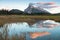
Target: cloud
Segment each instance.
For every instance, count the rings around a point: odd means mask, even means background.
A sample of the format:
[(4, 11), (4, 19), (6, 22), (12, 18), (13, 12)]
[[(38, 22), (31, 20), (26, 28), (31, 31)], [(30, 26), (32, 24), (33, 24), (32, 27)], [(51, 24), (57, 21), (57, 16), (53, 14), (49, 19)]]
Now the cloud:
[(56, 3), (52, 2), (47, 2), (49, 3), (44, 3), (44, 5), (54, 5)]
[(36, 3), (39, 4), (44, 5), (41, 7), (48, 8), (53, 8), (58, 7), (55, 2), (40, 2)]
[(54, 2), (39, 2), (36, 4), (40, 4), (49, 5), (54, 5), (56, 3)]

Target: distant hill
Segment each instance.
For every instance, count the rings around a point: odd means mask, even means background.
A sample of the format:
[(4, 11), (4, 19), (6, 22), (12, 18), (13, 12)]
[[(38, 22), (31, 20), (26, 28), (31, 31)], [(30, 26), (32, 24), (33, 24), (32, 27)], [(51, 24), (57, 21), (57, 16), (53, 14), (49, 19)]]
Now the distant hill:
[(23, 14), (23, 11), (17, 9), (13, 9), (8, 12), (11, 14)]
[(0, 11), (0, 15), (19, 15), (25, 13), (23, 11), (16, 9), (9, 10), (3, 9), (1, 10)]

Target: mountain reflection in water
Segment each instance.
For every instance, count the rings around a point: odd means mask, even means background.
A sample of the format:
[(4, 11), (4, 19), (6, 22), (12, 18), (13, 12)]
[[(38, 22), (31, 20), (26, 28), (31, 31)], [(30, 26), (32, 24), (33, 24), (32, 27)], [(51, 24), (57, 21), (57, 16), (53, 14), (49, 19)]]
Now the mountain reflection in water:
[[(21, 35), (23, 36), (25, 35), (25, 37), (26, 39), (25, 40), (28, 40), (29, 39), (30, 40), (34, 39), (34, 40), (48, 40), (49, 38), (52, 38), (53, 40), (60, 40), (59, 36), (60, 37), (59, 33), (60, 34), (60, 31), (59, 30), (60, 30), (60, 23), (51, 20), (46, 20), (41, 22), (41, 21), (34, 24), (32, 25), (30, 27), (28, 23), (25, 22), (20, 22), (20, 23), (8, 23), (8, 24), (3, 25), (3, 27), (0, 28), (0, 35), (2, 33), (3, 34), (3, 33), (7, 33), (9, 38), (13, 36), (16, 36), (17, 35), (19, 37)], [(50, 26), (53, 25), (53, 27)], [(33, 34), (30, 34), (30, 33), (33, 33)], [(3, 36), (5, 36), (5, 34)], [(48, 28), (51, 28), (51, 29)], [(48, 37), (50, 37), (48, 38)], [(52, 29), (52, 30), (51, 29)]]

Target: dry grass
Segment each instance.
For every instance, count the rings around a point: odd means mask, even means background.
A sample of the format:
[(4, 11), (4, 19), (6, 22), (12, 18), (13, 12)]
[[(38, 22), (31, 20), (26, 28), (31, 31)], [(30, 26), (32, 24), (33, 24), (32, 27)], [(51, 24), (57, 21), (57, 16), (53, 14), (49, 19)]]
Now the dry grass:
[(0, 14), (0, 25), (2, 25), (6, 23), (10, 23), (17, 22), (29, 22), (27, 23), (32, 24), (38, 20), (45, 20), (49, 19), (53, 20), (58, 21), (60, 22), (60, 16), (40, 16), (42, 15), (38, 16), (38, 15), (33, 16), (29, 15), (31, 16), (27, 15), (9, 15), (5, 16), (7, 15), (1, 16)]

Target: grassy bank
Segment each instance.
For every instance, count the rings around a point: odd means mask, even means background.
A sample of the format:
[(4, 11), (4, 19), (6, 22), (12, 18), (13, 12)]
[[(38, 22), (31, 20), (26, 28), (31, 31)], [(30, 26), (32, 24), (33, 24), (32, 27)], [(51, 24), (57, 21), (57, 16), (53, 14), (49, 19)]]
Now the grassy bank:
[(35, 15), (34, 16), (30, 15), (0, 15), (0, 25), (2, 25), (6, 23), (10, 23), (17, 22), (28, 22), (29, 24), (33, 24), (34, 23), (38, 20), (47, 20), (48, 19), (58, 21), (60, 22), (60, 16), (47, 16)]

